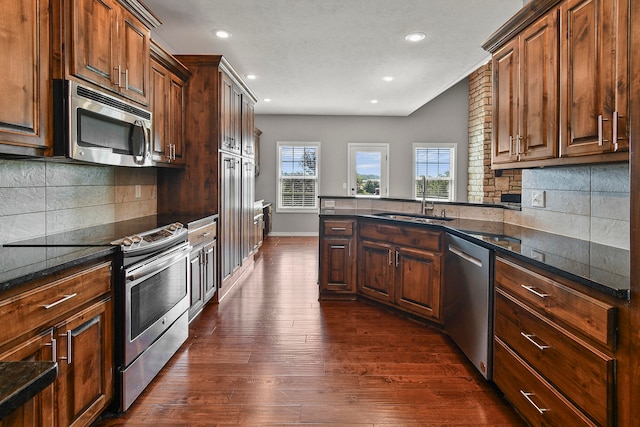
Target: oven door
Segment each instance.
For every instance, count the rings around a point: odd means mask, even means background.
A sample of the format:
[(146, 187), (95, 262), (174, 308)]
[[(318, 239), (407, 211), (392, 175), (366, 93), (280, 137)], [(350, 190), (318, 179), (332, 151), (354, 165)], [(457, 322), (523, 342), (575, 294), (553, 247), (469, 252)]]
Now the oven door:
[(147, 348), (157, 340), (189, 307), (190, 271), (189, 266), (190, 246), (187, 242), (128, 268), (124, 272), (125, 284), (125, 320), (124, 366), (128, 366), (132, 362)]

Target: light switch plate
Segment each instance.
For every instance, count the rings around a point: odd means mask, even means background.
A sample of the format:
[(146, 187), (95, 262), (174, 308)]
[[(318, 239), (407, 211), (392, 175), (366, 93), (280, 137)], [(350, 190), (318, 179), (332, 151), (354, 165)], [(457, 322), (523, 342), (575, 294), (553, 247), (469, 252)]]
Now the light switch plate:
[(543, 208), (546, 206), (545, 195), (545, 191), (543, 190), (533, 190), (532, 193), (531, 206), (534, 207), (538, 207)]

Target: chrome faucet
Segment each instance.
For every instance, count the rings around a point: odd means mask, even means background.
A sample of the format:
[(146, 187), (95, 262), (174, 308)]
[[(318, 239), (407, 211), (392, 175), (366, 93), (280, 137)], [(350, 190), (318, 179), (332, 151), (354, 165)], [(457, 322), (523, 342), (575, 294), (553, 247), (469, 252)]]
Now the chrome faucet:
[(422, 182), (422, 186), (423, 190), (422, 195), (422, 213), (423, 215), (427, 215), (428, 211), (433, 212), (435, 208), (435, 203), (432, 201), (430, 206), (427, 205), (426, 197), (428, 180), (427, 180), (425, 175), (421, 175)]

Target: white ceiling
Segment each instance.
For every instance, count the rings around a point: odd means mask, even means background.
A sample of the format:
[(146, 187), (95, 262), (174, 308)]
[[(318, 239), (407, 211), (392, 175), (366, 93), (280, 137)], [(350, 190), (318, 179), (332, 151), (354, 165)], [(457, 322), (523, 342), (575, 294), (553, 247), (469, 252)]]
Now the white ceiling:
[[(142, 0), (163, 23), (151, 36), (173, 54), (223, 54), (241, 76), (252, 73), (259, 77), (253, 81), (245, 80), (259, 99), (255, 110), (257, 114), (367, 115), (407, 116), (465, 77), (490, 58), (480, 45), (485, 39), (522, 7), (523, 0), (181, 0)], [(416, 30), (427, 34), (425, 41), (412, 44), (405, 41), (405, 35)], [(233, 33), (229, 39), (221, 40), (213, 35), (214, 29), (224, 29)], [(382, 81), (383, 76), (394, 76), (391, 82)]]

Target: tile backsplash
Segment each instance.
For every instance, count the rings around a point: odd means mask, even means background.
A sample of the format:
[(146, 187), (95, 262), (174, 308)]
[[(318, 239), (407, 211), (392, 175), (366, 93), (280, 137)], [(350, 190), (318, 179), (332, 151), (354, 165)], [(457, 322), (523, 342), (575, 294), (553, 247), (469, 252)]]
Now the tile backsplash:
[[(523, 170), (522, 183), (522, 212), (505, 212), (505, 222), (614, 247), (629, 249), (630, 214), (629, 190), (630, 186), (628, 163), (619, 164), (535, 169)], [(544, 207), (534, 207), (532, 201), (533, 193), (544, 191)]]
[(0, 160), (0, 244), (8, 242), (60, 232), (71, 229), (86, 227), (149, 215), (157, 214), (157, 181), (155, 168), (131, 168), (63, 163), (51, 161), (16, 160)]

